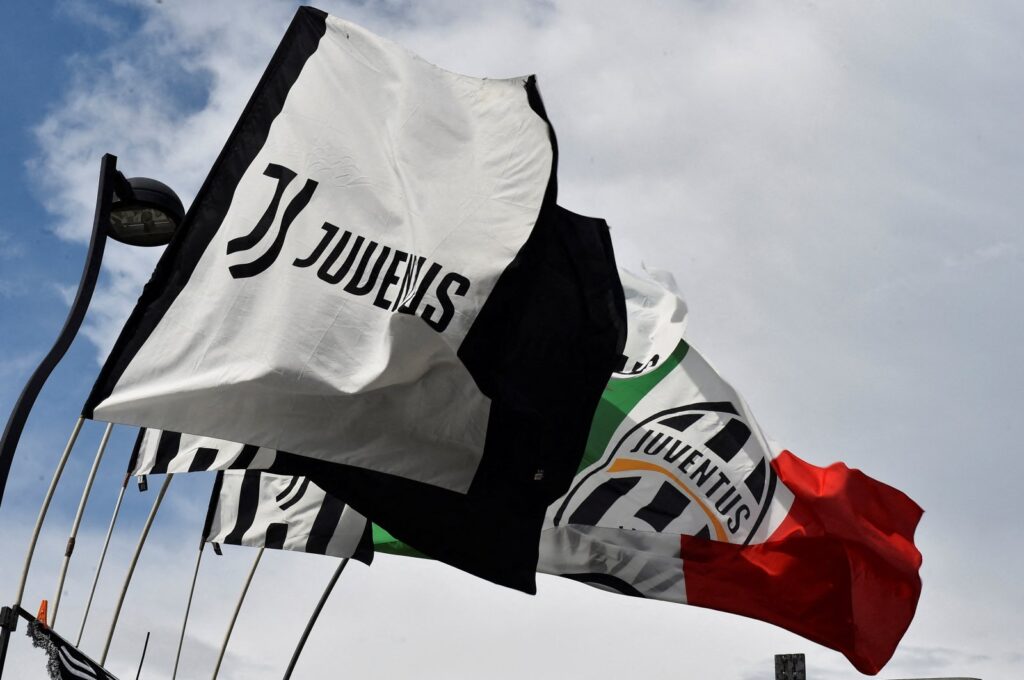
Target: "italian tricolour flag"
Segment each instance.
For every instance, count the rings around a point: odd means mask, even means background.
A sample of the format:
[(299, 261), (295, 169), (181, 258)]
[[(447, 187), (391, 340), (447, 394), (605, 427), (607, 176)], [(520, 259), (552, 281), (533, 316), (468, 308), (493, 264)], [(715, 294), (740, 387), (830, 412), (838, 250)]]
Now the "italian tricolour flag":
[[(712, 608), (773, 623), (845, 654), (860, 672), (876, 674), (891, 657), (914, 615), (920, 592), (920, 557), (912, 538), (922, 511), (907, 495), (841, 463), (820, 468), (768, 443), (741, 397), (683, 337), (687, 309), (664, 276), (661, 283), (619, 271), (626, 295), (629, 334), (622, 365), (606, 387), (593, 421), (585, 456), (569, 492), (549, 507), (540, 544), (538, 570), (624, 594)], [(414, 553), (376, 529), (378, 550)]]

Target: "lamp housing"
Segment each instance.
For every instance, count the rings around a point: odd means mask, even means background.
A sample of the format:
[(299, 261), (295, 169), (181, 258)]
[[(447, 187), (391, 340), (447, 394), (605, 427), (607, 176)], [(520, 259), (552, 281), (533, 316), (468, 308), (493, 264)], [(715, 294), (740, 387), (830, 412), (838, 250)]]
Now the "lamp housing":
[(185, 212), (182, 202), (171, 188), (156, 180), (140, 177), (125, 179), (121, 176), (116, 183), (115, 196), (111, 205), (108, 235), (113, 239), (130, 245), (147, 247), (167, 245), (183, 219)]

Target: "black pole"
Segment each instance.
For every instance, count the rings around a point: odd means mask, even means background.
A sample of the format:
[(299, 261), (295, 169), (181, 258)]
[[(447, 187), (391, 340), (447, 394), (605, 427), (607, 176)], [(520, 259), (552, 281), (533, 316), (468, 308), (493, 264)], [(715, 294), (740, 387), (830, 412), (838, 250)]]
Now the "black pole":
[(76, 296), (60, 333), (53, 346), (30, 377), (13, 409), (0, 442), (0, 504), (2, 504), (3, 494), (15, 452), (28, 416), (42, 387), (73, 341), (81, 325), (92, 297), (99, 273), (106, 241), (113, 190), (116, 173), (116, 156), (105, 154), (102, 159), (93, 229), (85, 264)]
[[(2, 500), (13, 459), (28, 416), (45, 382), (71, 345), (83, 321), (94, 291), (101, 265), (108, 231), (112, 198), (117, 179), (116, 156), (105, 154), (101, 162), (93, 229), (84, 267), (76, 296), (60, 333), (54, 344), (27, 382), (12, 411), (0, 441), (0, 505)], [(10, 634), (15, 629), (16, 617), (8, 616), (0, 619), (0, 677), (2, 677)]]
[(144, 662), (149, 641), (150, 637), (150, 632), (147, 632), (144, 645), (137, 672), (135, 680), (139, 680)]
[(339, 565), (326, 587), (304, 630), (290, 661), (285, 674), (283, 680), (290, 680), (291, 676), (307, 640), (326, 602), (341, 574), (349, 562), (349, 558), (344, 558)]

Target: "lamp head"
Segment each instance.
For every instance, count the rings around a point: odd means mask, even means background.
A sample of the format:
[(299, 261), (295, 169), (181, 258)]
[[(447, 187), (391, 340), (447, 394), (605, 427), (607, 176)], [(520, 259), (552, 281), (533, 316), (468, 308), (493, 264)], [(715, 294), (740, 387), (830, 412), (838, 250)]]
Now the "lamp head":
[(181, 201), (171, 188), (159, 181), (141, 177), (126, 179), (121, 178), (116, 187), (114, 200), (111, 206), (109, 235), (117, 241), (138, 246), (154, 246), (167, 245), (183, 218), (185, 211)]

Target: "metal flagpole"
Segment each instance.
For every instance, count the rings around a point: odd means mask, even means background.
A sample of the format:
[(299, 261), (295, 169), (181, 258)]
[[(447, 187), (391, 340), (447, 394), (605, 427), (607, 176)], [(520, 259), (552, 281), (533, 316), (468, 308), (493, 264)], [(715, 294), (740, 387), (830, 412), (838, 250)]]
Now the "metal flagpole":
[(85, 419), (80, 416), (76, 422), (53, 476), (49, 487), (46, 493), (35, 524), (26, 556), (14, 604), (12, 610), (21, 605), (29, 571), (34, 553), (44, 520), (65, 466), (78, 437)]
[(102, 667), (105, 664), (116, 626), (131, 579), (147, 537), (156, 515), (172, 478), (174, 474), (167, 474), (147, 518), (130, 563), (117, 603), (99, 663)]
[(172, 680), (176, 680), (183, 643), (188, 619), (198, 575), (203, 551), (205, 544), (205, 540), (201, 540), (200, 543), (190, 588), (185, 612), (182, 624), (172, 675)]
[(306, 626), (294, 651), (284, 676), (283, 680), (288, 680), (290, 679), (298, 659), (313, 628), (328, 598), (341, 574), (349, 562), (349, 558), (343, 558), (327, 585)]
[(130, 476), (126, 474), (117, 498), (95, 571), (94, 579), (92, 584), (75, 645), (76, 647), (80, 646), (93, 600), (112, 535), (124, 497)]
[(53, 601), (51, 618), (49, 624), (51, 628), (55, 627), (64, 584), (69, 566), (70, 560), (74, 550), (77, 535), (88, 499), (96, 476), (97, 471), (105, 451), (113, 428), (113, 423), (107, 423), (85, 485), (74, 519), (67, 543), (64, 557), (58, 579), (56, 592)]
[(77, 420), (49, 485), (37, 518), (26, 555), (14, 603), (9, 609), (5, 607), (4, 612), (8, 613), (0, 631), (0, 676), (2, 676), (10, 634), (14, 629), (17, 619), (16, 613), (21, 605), (34, 553), (44, 520), (67, 461), (80, 433), (84, 420), (81, 415)]
[(141, 657), (139, 663), (137, 672), (135, 680), (139, 680), (141, 674), (141, 670), (143, 665), (148, 647), (148, 643), (150, 638), (150, 633), (148, 630), (147, 633), (144, 644)]
[(239, 613), (252, 580), (265, 548), (261, 547), (258, 552), (245, 582), (231, 619), (222, 644), (211, 680), (216, 680), (235, 624)]
[(72, 431), (67, 444), (60, 457), (43, 501), (43, 505), (39, 509), (39, 514), (36, 518), (36, 525), (32, 530), (32, 538), (29, 542), (29, 549), (25, 556), (25, 564), (22, 568), (22, 578), (17, 585), (17, 593), (14, 597), (14, 603), (9, 607), (3, 607), (3, 621), (0, 621), (0, 676), (3, 676), (3, 669), (7, 659), (7, 645), (10, 641), (10, 635), (17, 623), (17, 613), (18, 607), (22, 606), (22, 600), (25, 596), (25, 586), (29, 579), (29, 570), (32, 566), (32, 557), (36, 552), (36, 548), (46, 515), (50, 508), (50, 504), (57, 489), (57, 485), (77, 440), (85, 419), (79, 416)]

